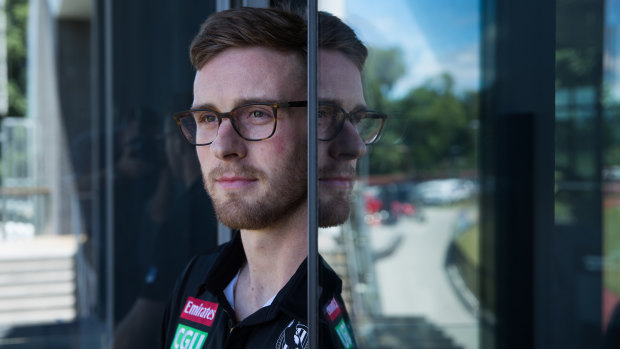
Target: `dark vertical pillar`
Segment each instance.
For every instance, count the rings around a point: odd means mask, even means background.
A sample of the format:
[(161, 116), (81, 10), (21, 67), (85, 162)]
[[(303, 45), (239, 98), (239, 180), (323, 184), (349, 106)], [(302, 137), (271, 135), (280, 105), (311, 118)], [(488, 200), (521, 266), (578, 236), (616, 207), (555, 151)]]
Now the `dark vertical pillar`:
[(481, 165), (482, 178), (481, 215), (481, 291), (481, 342), (483, 348), (535, 348), (538, 325), (548, 320), (548, 312), (539, 300), (546, 299), (545, 279), (551, 273), (550, 262), (545, 250), (550, 246), (554, 213), (554, 59), (555, 37), (555, 1), (525, 1), (483, 0), (482, 48)]
[[(96, 7), (98, 12), (95, 26), (96, 73), (93, 84), (96, 94), (93, 103), (99, 106), (98, 115), (102, 133), (110, 140), (101, 146), (107, 150), (108, 158), (102, 156), (101, 161), (106, 171), (111, 171), (111, 180), (102, 185), (112, 194), (100, 197), (100, 209), (109, 211), (100, 216), (106, 220), (104, 234), (112, 235), (113, 239), (101, 238), (107, 242), (108, 253), (104, 254), (111, 259), (110, 269), (113, 297), (106, 298), (114, 303), (111, 309), (115, 323), (125, 315), (137, 297), (144, 279), (144, 266), (138, 263), (136, 255), (145, 249), (139, 236), (143, 222), (140, 217), (144, 216), (149, 197), (153, 194), (159, 176), (151, 168), (162, 168), (164, 161), (162, 130), (163, 122), (177, 111), (186, 109), (191, 105), (194, 71), (189, 60), (189, 45), (201, 24), (215, 9), (215, 1), (190, 0), (181, 2), (175, 1), (154, 2), (145, 0), (131, 1), (96, 1)], [(130, 157), (134, 164), (141, 164), (128, 171), (120, 163)]]

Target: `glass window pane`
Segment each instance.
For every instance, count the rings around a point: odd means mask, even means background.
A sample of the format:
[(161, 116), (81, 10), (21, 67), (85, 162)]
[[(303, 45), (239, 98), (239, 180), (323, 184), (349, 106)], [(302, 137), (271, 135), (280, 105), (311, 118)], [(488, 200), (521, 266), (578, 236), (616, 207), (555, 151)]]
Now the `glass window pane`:
[[(187, 57), (188, 44), (199, 25), (216, 5), (212, 2), (150, 6), (147, 2), (97, 1), (46, 1), (0, 0), (0, 72), (8, 71), (6, 82), (0, 75), (0, 100), (8, 89), (8, 107), (0, 106), (2, 119), (0, 141), (0, 347), (23, 348), (120, 348), (119, 343), (131, 347), (157, 347), (164, 305), (174, 284), (191, 256), (216, 246), (217, 228), (209, 199), (204, 190), (194, 148), (184, 141), (172, 118), (174, 112), (189, 109), (194, 73)], [(146, 38), (157, 37), (157, 44)]]
[[(7, 30), (0, 29), (0, 45), (7, 50), (6, 61), (0, 54), (0, 70), (8, 70), (8, 110), (2, 112), (1, 141), (0, 240), (0, 347), (72, 347), (98, 347), (105, 341), (105, 271), (101, 256), (104, 247), (93, 228), (101, 223), (92, 209), (100, 196), (99, 189), (83, 175), (91, 172), (94, 165), (93, 153), (102, 145), (90, 136), (95, 127), (90, 113), (91, 99), (91, 6), (85, 6), (67, 16), (74, 8), (52, 9), (47, 2), (15, 0), (1, 2), (0, 15)], [(81, 53), (78, 60), (74, 55), (75, 51)], [(0, 81), (0, 89), (6, 88)]]
[[(358, 179), (353, 187), (350, 219), (342, 226), (321, 229), (319, 233), (319, 251), (343, 280), (343, 296), (359, 346), (366, 348), (397, 348), (429, 345), (433, 343), (468, 348), (478, 348), (478, 286), (479, 258), (477, 157), (479, 68), (479, 3), (475, 1), (452, 3), (419, 1), (378, 3), (374, 2), (319, 3), (320, 8), (338, 16), (350, 25), (368, 48), (368, 56), (361, 76), (365, 108), (388, 114), (380, 142), (366, 146), (364, 156), (357, 161)], [(336, 192), (334, 187), (322, 182), (319, 187), (320, 198)], [(349, 113), (354, 106), (347, 98), (333, 98)], [(330, 59), (319, 57), (319, 71), (329, 69)], [(319, 99), (330, 87), (321, 83), (319, 74)], [(356, 132), (351, 123), (340, 132)], [(349, 149), (351, 158), (357, 153)], [(347, 133), (340, 136), (343, 143)]]
[(620, 241), (618, 232), (620, 231), (620, 16), (620, 0), (606, 0), (605, 5), (605, 18), (603, 72), (603, 87), (605, 91), (602, 106), (603, 110), (602, 127), (603, 131), (602, 152), (602, 190), (603, 266), (603, 292), (602, 303), (603, 326), (610, 347), (620, 345), (618, 338), (618, 315), (620, 307), (620, 275), (618, 266), (620, 253)]

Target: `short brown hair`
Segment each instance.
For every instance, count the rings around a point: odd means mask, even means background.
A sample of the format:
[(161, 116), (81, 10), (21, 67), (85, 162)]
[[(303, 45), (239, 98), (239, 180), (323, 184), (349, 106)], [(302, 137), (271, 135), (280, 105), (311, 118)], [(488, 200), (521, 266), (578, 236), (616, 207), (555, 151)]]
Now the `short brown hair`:
[(352, 61), (361, 72), (368, 54), (367, 49), (352, 29), (339, 18), (326, 12), (319, 12), (318, 20), (319, 32), (318, 45), (320, 49), (329, 49), (339, 51)]
[[(199, 32), (193, 40), (190, 47), (190, 57), (192, 65), (199, 71), (207, 62), (227, 48), (258, 47), (264, 47), (285, 52), (297, 52), (305, 56), (307, 49), (307, 23), (303, 16), (289, 9), (279, 8), (255, 8), (246, 7), (227, 10), (213, 14), (203, 23)], [(337, 17), (325, 12), (319, 12), (319, 33), (318, 44), (319, 48), (339, 51), (351, 60), (361, 71), (367, 56), (367, 49), (352, 29)]]
[(258, 47), (263, 47), (285, 52), (298, 52), (304, 56), (306, 50), (307, 34), (307, 28), (305, 20), (299, 15), (288, 11), (272, 8), (255, 8), (246, 7), (222, 11), (211, 15), (202, 25), (200, 31), (191, 43), (190, 54), (192, 65), (199, 71), (208, 61), (227, 48)]

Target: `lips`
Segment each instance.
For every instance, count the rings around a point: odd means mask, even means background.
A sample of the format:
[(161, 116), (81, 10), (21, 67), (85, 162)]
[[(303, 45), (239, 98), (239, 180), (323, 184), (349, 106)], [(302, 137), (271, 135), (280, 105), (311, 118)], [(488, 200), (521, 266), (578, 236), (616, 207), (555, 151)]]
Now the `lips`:
[(340, 176), (336, 175), (334, 176), (321, 176), (319, 179), (319, 183), (327, 185), (331, 187), (344, 188), (348, 188), (352, 186), (353, 178), (354, 177), (348, 176)]
[(253, 184), (253, 183), (258, 182), (256, 178), (242, 176), (232, 175), (221, 176), (216, 178), (215, 181), (221, 188), (228, 189), (232, 189), (243, 188)]
[(355, 169), (347, 167), (345, 168), (332, 167), (330, 168), (326, 168), (319, 170), (319, 183), (322, 184), (327, 185), (333, 188), (342, 188), (347, 189), (351, 187), (355, 176)]

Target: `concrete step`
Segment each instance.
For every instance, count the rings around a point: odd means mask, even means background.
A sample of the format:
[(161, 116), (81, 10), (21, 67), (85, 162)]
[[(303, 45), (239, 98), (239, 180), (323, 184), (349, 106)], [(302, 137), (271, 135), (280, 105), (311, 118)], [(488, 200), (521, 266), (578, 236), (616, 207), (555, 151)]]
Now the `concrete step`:
[(22, 285), (6, 286), (4, 285), (0, 286), (0, 300), (7, 299), (29, 298), (38, 297), (58, 296), (62, 295), (73, 294), (75, 291), (75, 283), (71, 281), (64, 282), (60, 282), (45, 284), (40, 284), (35, 286), (31, 285)]
[(0, 313), (7, 312), (34, 311), (52, 309), (72, 308), (75, 304), (75, 296), (71, 294), (67, 295), (55, 296), (49, 296), (38, 298), (25, 298), (4, 300), (0, 300)]
[(64, 256), (57, 258), (22, 259), (4, 260), (0, 260), (0, 275), (4, 274), (22, 272), (47, 271), (72, 270), (74, 265), (73, 258)]
[(40, 284), (61, 283), (74, 280), (75, 278), (75, 274), (73, 270), (62, 270), (60, 271), (48, 271), (34, 272), (20, 273), (0, 274), (0, 283), (1, 287), (7, 286), (26, 285), (33, 285), (33, 288)]
[(29, 310), (25, 310), (6, 312), (0, 312), (0, 326), (7, 326), (11, 327), (13, 326), (30, 324), (53, 323), (61, 321), (69, 321), (74, 319), (76, 315), (75, 309), (71, 308), (61, 308), (59, 309)]
[(54, 323), (61, 321), (70, 321), (75, 319), (76, 311), (75, 280), (76, 280), (75, 263), (76, 243), (74, 238), (69, 236), (42, 236), (31, 240), (9, 241), (0, 241), (0, 327), (8, 327)]

